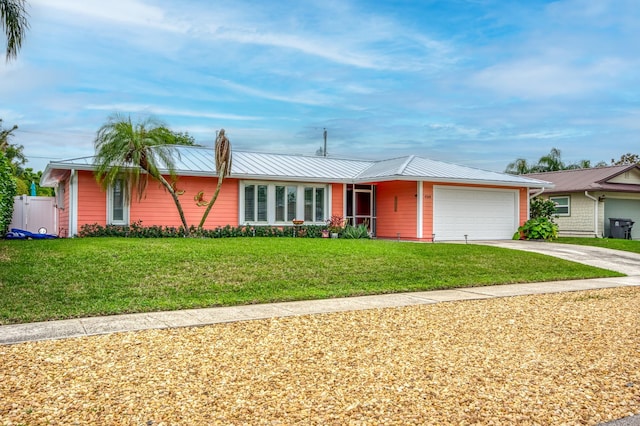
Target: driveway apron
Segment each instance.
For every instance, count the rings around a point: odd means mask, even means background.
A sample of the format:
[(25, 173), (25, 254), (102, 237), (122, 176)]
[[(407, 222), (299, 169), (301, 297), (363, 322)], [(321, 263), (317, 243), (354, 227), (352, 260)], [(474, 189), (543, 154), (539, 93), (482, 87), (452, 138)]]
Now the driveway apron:
[(592, 266), (615, 271), (631, 276), (637, 276), (640, 281), (640, 254), (598, 247), (574, 245), (555, 243), (535, 241), (495, 240), (497, 241), (473, 241), (474, 244), (488, 245), (493, 246), (539, 253), (564, 259)]

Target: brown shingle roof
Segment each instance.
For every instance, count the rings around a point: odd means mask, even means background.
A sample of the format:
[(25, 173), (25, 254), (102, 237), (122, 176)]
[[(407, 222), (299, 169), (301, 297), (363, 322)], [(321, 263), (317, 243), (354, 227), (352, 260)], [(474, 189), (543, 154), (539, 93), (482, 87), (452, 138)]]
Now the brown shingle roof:
[(525, 176), (554, 183), (555, 187), (544, 192), (547, 193), (563, 193), (589, 191), (626, 192), (640, 193), (640, 185), (613, 183), (608, 183), (609, 180), (621, 174), (630, 170), (636, 169), (640, 170), (640, 165), (623, 165), (621, 166), (615, 166), (581, 169), (566, 170), (553, 172), (537, 173), (532, 173)]

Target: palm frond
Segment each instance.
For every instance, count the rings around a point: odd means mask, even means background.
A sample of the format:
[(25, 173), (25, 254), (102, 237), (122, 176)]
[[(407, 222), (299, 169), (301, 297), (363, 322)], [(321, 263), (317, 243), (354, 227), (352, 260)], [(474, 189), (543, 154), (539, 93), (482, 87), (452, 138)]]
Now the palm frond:
[(28, 14), (26, 10), (26, 0), (2, 0), (0, 3), (0, 25), (3, 29), (7, 40), (6, 57), (6, 61), (16, 58), (18, 52), (22, 46), (22, 42), (29, 25), (27, 18)]

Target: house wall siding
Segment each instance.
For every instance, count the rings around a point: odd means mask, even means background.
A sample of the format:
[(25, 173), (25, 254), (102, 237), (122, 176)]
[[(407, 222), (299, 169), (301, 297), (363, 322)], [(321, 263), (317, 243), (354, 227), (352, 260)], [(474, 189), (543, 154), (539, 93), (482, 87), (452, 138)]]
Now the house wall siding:
[(433, 200), (434, 184), (429, 182), (424, 182), (423, 185), (423, 240), (433, 241)]
[[(172, 197), (161, 184), (155, 181), (150, 181), (147, 187), (143, 198), (139, 201), (134, 193), (130, 201), (129, 212), (130, 223), (142, 220), (142, 226), (158, 225), (180, 227), (182, 223)], [(96, 182), (92, 172), (84, 171), (78, 171), (78, 229), (85, 224), (98, 224), (104, 227), (107, 223), (107, 194)], [(195, 198), (200, 191), (204, 192), (203, 199), (209, 201), (216, 190), (217, 178), (180, 177), (178, 181), (177, 188), (184, 191), (180, 199), (188, 225), (198, 225), (207, 206), (198, 206)], [(238, 179), (225, 179), (218, 198), (209, 215), (205, 224), (205, 228), (238, 224)], [(69, 213), (69, 184), (65, 182), (65, 209), (60, 216), (61, 227), (68, 227)]]
[(92, 172), (88, 171), (77, 171), (78, 208), (77, 221), (79, 232), (82, 225), (87, 224), (93, 224), (106, 225), (107, 201), (106, 194), (97, 183)]
[[(150, 181), (143, 199), (139, 201), (135, 198), (131, 201), (130, 210), (130, 222), (142, 221), (143, 226), (159, 225), (177, 227), (183, 226), (172, 196), (159, 182)], [(188, 225), (198, 226), (207, 206), (198, 206), (196, 198), (202, 190), (202, 200), (211, 201), (217, 185), (217, 178), (189, 177), (180, 177), (177, 182), (176, 187), (178, 191), (184, 191), (179, 198)], [(218, 197), (210, 212), (204, 227), (208, 229), (229, 225), (237, 226), (239, 219), (239, 179), (226, 178), (223, 183)]]
[(640, 184), (640, 172), (636, 169), (632, 169), (632, 170), (625, 172), (618, 176), (612, 179), (608, 180), (609, 183), (632, 184), (636, 185)]
[[(340, 216), (344, 217), (346, 216), (344, 204), (345, 191), (344, 184), (333, 183), (335, 184), (331, 184), (331, 211), (329, 216)], [(329, 219), (329, 217), (326, 218)]]
[[(595, 232), (594, 223), (594, 201), (583, 194), (579, 193), (566, 194), (570, 197), (570, 216), (560, 216), (554, 220), (558, 225), (560, 235), (585, 234), (591, 234), (593, 237)], [(598, 236), (601, 236), (604, 231), (604, 204), (600, 202), (598, 208)], [(589, 194), (596, 198), (602, 194), (596, 193)], [(549, 199), (551, 196), (545, 196), (544, 199)], [(551, 195), (553, 198), (555, 195)]]
[(68, 237), (69, 235), (69, 179), (59, 182), (57, 191), (60, 191), (60, 188), (62, 188), (64, 195), (62, 200), (62, 204), (57, 206), (58, 208), (58, 235), (61, 237)]
[(529, 194), (528, 188), (521, 188), (519, 191), (519, 226), (523, 225), (529, 218), (529, 197), (528, 192)]
[(394, 181), (379, 183), (376, 188), (377, 206), (376, 214), (377, 219), (376, 235), (381, 238), (396, 238), (413, 239), (417, 238), (417, 183), (414, 181)]

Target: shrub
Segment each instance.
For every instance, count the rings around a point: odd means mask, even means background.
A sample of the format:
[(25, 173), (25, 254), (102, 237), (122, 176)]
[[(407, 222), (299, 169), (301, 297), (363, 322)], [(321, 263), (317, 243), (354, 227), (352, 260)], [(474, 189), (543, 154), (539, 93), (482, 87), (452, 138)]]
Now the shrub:
[(517, 232), (514, 236), (514, 239), (519, 239), (522, 237), (528, 240), (552, 240), (557, 238), (558, 234), (558, 225), (556, 224), (550, 219), (543, 217), (540, 217), (528, 220), (525, 224), (519, 227)]
[[(289, 226), (280, 227), (264, 226), (236, 226), (227, 225), (213, 229), (204, 229), (191, 226), (189, 230), (189, 236), (198, 238), (223, 238), (246, 237), (290, 237), (321, 238), (324, 227), (315, 225), (297, 227)], [(140, 238), (174, 238), (186, 236), (183, 226), (179, 228), (155, 225), (146, 227), (142, 226), (142, 221), (138, 221), (128, 225), (112, 225), (86, 224), (81, 226), (78, 237), (117, 237)]]
[(553, 220), (558, 217), (556, 213), (556, 205), (553, 201), (535, 197), (530, 201), (530, 219), (517, 229), (519, 230), (514, 234), (513, 239), (517, 240), (523, 238), (529, 240), (552, 240), (557, 238), (558, 234), (558, 226)]
[(553, 222), (554, 222), (554, 218), (558, 217), (556, 213), (556, 204), (552, 201), (543, 199), (539, 197), (536, 197), (531, 200), (530, 205), (530, 218), (533, 219), (542, 218), (546, 218)]
[(346, 226), (342, 234), (342, 237), (348, 239), (366, 239), (370, 238), (369, 230), (366, 225), (361, 224), (356, 227), (349, 225)]
[(13, 213), (14, 199), (17, 193), (17, 189), (15, 179), (13, 178), (11, 165), (2, 151), (0, 151), (0, 237), (5, 235), (11, 222)]
[(345, 221), (343, 217), (338, 215), (333, 215), (331, 218), (326, 221), (327, 223), (327, 227), (331, 233), (341, 233), (344, 229), (345, 225)]

